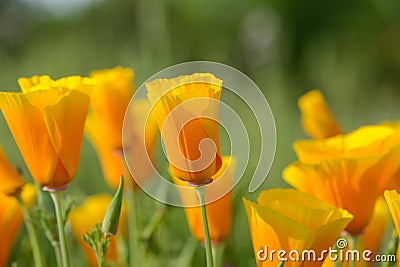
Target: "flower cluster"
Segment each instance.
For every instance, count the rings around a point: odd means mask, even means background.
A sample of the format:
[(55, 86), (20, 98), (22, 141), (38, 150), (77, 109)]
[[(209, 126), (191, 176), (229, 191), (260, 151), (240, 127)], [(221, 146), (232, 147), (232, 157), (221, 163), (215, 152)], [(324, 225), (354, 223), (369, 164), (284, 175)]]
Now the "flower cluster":
[[(71, 233), (90, 266), (145, 266), (156, 230), (168, 207), (161, 205), (143, 230), (140, 225), (149, 218), (141, 218), (141, 188), (134, 182), (151, 180), (155, 168), (151, 164), (159, 160), (156, 150), (157, 139), (161, 138), (166, 154), (169, 183), (173, 185), (184, 207), (188, 227), (194, 238), (205, 247), (207, 266), (223, 266), (214, 254), (230, 235), (234, 210), (232, 189), (237, 161), (235, 155), (223, 155), (221, 151), (218, 115), (224, 80), (210, 73), (196, 73), (168, 79), (156, 79), (146, 83), (147, 98), (134, 101), (133, 69), (118, 67), (111, 69), (93, 71), (89, 77), (72, 76), (54, 80), (48, 76), (35, 76), (18, 80), (22, 92), (0, 92), (0, 109), (36, 186), (27, 182), (27, 177), (22, 177), (0, 146), (0, 232), (4, 245), (0, 246), (0, 267), (9, 263), (12, 248), (24, 220), (30, 241), (35, 267), (45, 266), (37, 235), (40, 229), (53, 245), (58, 266), (71, 267), (69, 251), (71, 244), (66, 234)], [(283, 169), (283, 179), (294, 188), (288, 189), (277, 188), (261, 191), (256, 202), (243, 198), (244, 208), (247, 215), (256, 263), (260, 266), (327, 266), (334, 265), (347, 266), (348, 262), (332, 261), (325, 252), (331, 249), (339, 237), (352, 241), (350, 249), (367, 249), (377, 254), (382, 250), (383, 238), (390, 227), (390, 213), (398, 234), (400, 230), (400, 191), (400, 122), (392, 122), (363, 126), (346, 134), (334, 117), (321, 92), (314, 90), (299, 98), (302, 126), (311, 139), (296, 141), (293, 146), (298, 160)], [(112, 189), (118, 188), (114, 197), (105, 193), (86, 196), (82, 203), (71, 207), (62, 195), (77, 174), (82, 141), (85, 133), (97, 153), (104, 177)], [(312, 251), (322, 257), (317, 260), (268, 258), (267, 246), (269, 251), (280, 252), (296, 251), (300, 253)], [(43, 203), (46, 194), (50, 194), (55, 210), (50, 216)], [(396, 254), (398, 239), (397, 233), (393, 238), (395, 246), (390, 250)], [(135, 165), (135, 177), (127, 170), (130, 165)], [(183, 262), (187, 261), (187, 254), (182, 253)]]

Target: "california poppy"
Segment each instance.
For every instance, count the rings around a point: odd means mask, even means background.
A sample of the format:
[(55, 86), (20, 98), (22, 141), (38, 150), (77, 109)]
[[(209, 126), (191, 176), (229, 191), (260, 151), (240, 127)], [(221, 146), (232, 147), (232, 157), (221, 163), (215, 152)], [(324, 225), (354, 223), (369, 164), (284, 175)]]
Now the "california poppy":
[(285, 180), (294, 187), (304, 192), (311, 194), (336, 206), (347, 210), (354, 215), (354, 220), (345, 228), (349, 233), (355, 235), (360, 234), (372, 215), (375, 201), (384, 190), (388, 182), (399, 167), (400, 162), (399, 149), (387, 144), (387, 140), (393, 135), (394, 131), (388, 127), (378, 126), (364, 126), (351, 133), (321, 140), (308, 140), (295, 142), (294, 147), (299, 160), (286, 168), (283, 173)]
[(78, 165), (84, 125), (89, 104), (91, 90), (94, 84), (92, 79), (76, 76), (68, 77), (53, 81), (47, 76), (35, 76), (31, 78), (20, 78), (19, 82), (23, 93), (0, 92), (0, 106), (7, 123), (27, 166), (36, 182), (50, 189), (57, 189), (65, 187), (75, 176)]
[(300, 255), (305, 250), (314, 250), (317, 258), (321, 257), (321, 251), (334, 245), (341, 232), (352, 219), (353, 217), (350, 213), (346, 211), (331, 205), (308, 194), (291, 189), (272, 189), (261, 192), (258, 198), (258, 203), (254, 203), (243, 198), (249, 223), (254, 252), (258, 266), (277, 266), (280, 261), (276, 255), (271, 257), (270, 252), (284, 250), (286, 253), (285, 257), (289, 260), (285, 262), (285, 266), (299, 266), (301, 263), (304, 266), (320, 266), (323, 259), (304, 261), (300, 256), (297, 260), (296, 254), (288, 255), (293, 251), (297, 251)]
[(144, 179), (151, 175), (152, 167), (147, 165), (148, 161), (143, 160), (144, 153), (152, 153), (156, 137), (156, 128), (155, 124), (151, 119), (147, 121), (147, 125), (146, 139), (148, 147), (142, 146), (145, 132), (145, 125), (142, 125), (149, 112), (150, 105), (146, 99), (132, 102), (133, 107), (128, 109), (128, 106), (134, 93), (133, 79), (134, 75), (132, 70), (128, 68), (117, 67), (112, 69), (98, 70), (91, 73), (91, 77), (96, 78), (96, 85), (93, 92), (88, 116), (85, 129), (87, 134), (95, 148), (100, 159), (101, 164), (106, 181), (114, 188), (118, 188), (120, 175), (125, 174), (127, 169), (125, 161), (122, 155), (122, 136), (124, 119), (129, 122), (125, 133), (130, 136), (125, 136), (126, 146), (129, 146), (129, 151), (124, 151), (126, 152), (128, 164), (133, 164), (137, 167), (136, 172), (140, 168), (139, 176), (134, 179)]
[(301, 113), (301, 118), (302, 126), (305, 132), (310, 136), (316, 139), (322, 139), (335, 136), (341, 134), (342, 132), (339, 125), (334, 117), (321, 92), (317, 90), (313, 90), (308, 92), (299, 98), (298, 103)]
[(218, 171), (222, 164), (222, 160), (219, 143), (218, 118), (218, 111), (219, 103), (222, 87), (222, 81), (209, 73), (197, 73), (190, 75), (181, 76), (171, 79), (157, 79), (147, 83), (148, 98), (152, 106), (152, 116), (157, 122), (163, 140), (171, 170), (174, 176), (182, 180), (196, 184), (202, 184), (206, 182)]

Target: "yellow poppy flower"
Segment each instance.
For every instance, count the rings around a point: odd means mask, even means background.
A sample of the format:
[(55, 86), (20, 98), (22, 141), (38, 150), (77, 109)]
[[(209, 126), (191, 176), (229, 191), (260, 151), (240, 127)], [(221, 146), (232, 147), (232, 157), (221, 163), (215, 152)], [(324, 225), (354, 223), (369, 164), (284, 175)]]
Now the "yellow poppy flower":
[[(231, 188), (236, 165), (236, 159), (232, 157), (227, 156), (222, 158), (222, 166), (218, 172), (212, 177), (217, 184), (218, 182), (218, 189), (214, 188), (212, 192), (206, 189), (206, 199), (212, 195), (210, 194), (219, 194), (223, 196), (216, 201), (206, 205), (206, 209), (210, 235), (210, 238), (213, 243), (218, 243), (224, 241), (228, 236), (230, 232), (231, 223), (232, 193), (229, 189)], [(201, 207), (185, 207), (185, 212), (188, 223), (193, 236), (200, 242), (204, 242), (204, 235), (202, 221)], [(195, 203), (199, 199), (193, 187), (193, 191), (189, 193), (185, 193), (180, 191), (182, 202)], [(173, 176), (173, 181), (178, 185), (188, 187), (187, 183)]]
[(50, 189), (63, 188), (75, 177), (78, 165), (84, 124), (90, 100), (89, 95), (94, 82), (90, 79), (76, 76), (53, 81), (47, 76), (35, 76), (29, 79), (25, 78), (18, 79), (23, 93), (0, 92), (0, 106), (7, 123), (27, 166), (36, 182)]
[(313, 138), (318, 139), (322, 139), (335, 136), (341, 134), (342, 132), (337, 122), (329, 108), (321, 92), (317, 90), (312, 90), (299, 98), (298, 103), (301, 113), (301, 118), (302, 126), (304, 130), (307, 134)]
[(3, 193), (11, 196), (16, 194), (19, 193), (25, 183), (18, 173), (10, 163), (8, 160), (1, 147), (0, 148), (0, 193)]
[[(192, 75), (181, 76), (171, 79), (159, 79), (146, 83), (148, 94), (148, 99), (153, 107), (152, 114), (159, 127), (172, 173), (178, 178), (189, 182), (201, 184), (205, 182), (217, 172), (221, 166), (221, 155), (219, 141), (218, 123), (217, 119), (218, 115), (218, 104), (222, 89), (222, 81), (209, 73), (196, 73)], [(213, 144), (209, 141), (212, 140)]]
[[(134, 102), (135, 108), (129, 109), (136, 111), (129, 114), (125, 114), (134, 92), (133, 81), (133, 71), (127, 68), (115, 67), (117, 68), (95, 71), (90, 74), (96, 81), (96, 85), (91, 100), (91, 106), (86, 123), (85, 129), (99, 156), (104, 175), (107, 181), (112, 187), (117, 188), (119, 184), (119, 176), (126, 173), (126, 168), (124, 160), (122, 156), (122, 134), (124, 117), (127, 116), (126, 120), (130, 121), (129, 126), (135, 129), (129, 129), (129, 135), (126, 139), (135, 144), (130, 145), (129, 156), (130, 160), (134, 162), (135, 166), (141, 166), (140, 179), (144, 179), (150, 175), (152, 168), (145, 163), (142, 156), (146, 152), (141, 142), (144, 138), (144, 125), (142, 125), (150, 109), (149, 103), (145, 100)], [(154, 146), (156, 135), (156, 127), (153, 122), (149, 119), (146, 131), (146, 141), (148, 141), (148, 151), (151, 152)]]
[(388, 127), (378, 126), (365, 126), (347, 135), (342, 135), (322, 140), (299, 141), (293, 145), (299, 160), (286, 168), (283, 173), (284, 179), (290, 184), (301, 191), (311, 194), (336, 206), (347, 210), (353, 214), (354, 218), (345, 230), (354, 235), (360, 234), (368, 222), (372, 214), (375, 201), (383, 191), (391, 177), (400, 166), (400, 150), (389, 145), (385, 142), (393, 135), (394, 131)]
[[(94, 228), (98, 222), (102, 222), (112, 198), (112, 196), (105, 194), (100, 194), (87, 197), (85, 201), (82, 205), (72, 209), (69, 215), (69, 221), (71, 225), (72, 232), (75, 238), (82, 249), (90, 266), (97, 266), (97, 259), (91, 247), (82, 239), (82, 235)], [(118, 262), (118, 257), (116, 239), (120, 235), (126, 235), (126, 208), (124, 202), (121, 211), (121, 215), (118, 230), (116, 237), (111, 237), (107, 256), (107, 260), (111, 261)]]
[(255, 256), (258, 266), (277, 266), (279, 260), (276, 254), (271, 258), (270, 252), (273, 250), (278, 251), (283, 250), (287, 253), (284, 257), (289, 260), (285, 262), (285, 266), (316, 266), (321, 266), (321, 260), (295, 261), (296, 255), (288, 255), (292, 250), (296, 250), (300, 255), (304, 250), (313, 249), (316, 253), (316, 259), (322, 255), (321, 251), (334, 245), (341, 232), (351, 220), (354, 217), (346, 211), (331, 205), (310, 195), (291, 189), (274, 189), (261, 192), (258, 198), (258, 203), (254, 203), (243, 198), (246, 209)]
[[(6, 266), (8, 260), (15, 240), (17, 236), (19, 230), (23, 222), (23, 216), (22, 211), (16, 198), (11, 196), (0, 194), (0, 233), (2, 244), (0, 247), (0, 266)], [(26, 184), (23, 188), (21, 194), (22, 199), (27, 207), (30, 208), (36, 199), (36, 195), (37, 191), (35, 186), (31, 184)]]

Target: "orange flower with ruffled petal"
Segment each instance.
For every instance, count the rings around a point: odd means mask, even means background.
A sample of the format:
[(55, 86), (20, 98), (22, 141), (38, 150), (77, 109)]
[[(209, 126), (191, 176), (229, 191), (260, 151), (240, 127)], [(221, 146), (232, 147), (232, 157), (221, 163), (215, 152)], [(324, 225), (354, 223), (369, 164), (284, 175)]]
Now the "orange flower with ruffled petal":
[[(279, 262), (276, 253), (272, 259), (269, 257), (272, 250), (278, 251), (283, 250), (289, 253), (293, 250), (299, 251), (300, 256), (303, 250), (314, 250), (319, 258), (322, 250), (327, 249), (332, 246), (343, 230), (353, 217), (349, 212), (331, 205), (308, 194), (291, 189), (272, 189), (261, 192), (258, 198), (258, 203), (254, 203), (243, 198), (249, 223), (254, 253), (257, 260), (257, 266), (277, 266)], [(301, 258), (297, 261), (290, 261), (288, 254), (285, 255), (289, 259), (283, 265), (288, 266), (320, 266), (321, 262), (315, 261), (307, 261), (301, 262)], [(265, 257), (265, 261), (260, 260)]]
[[(112, 187), (117, 188), (119, 184), (119, 176), (126, 173), (125, 161), (122, 156), (122, 136), (124, 116), (128, 120), (130, 129), (125, 132), (130, 135), (124, 139), (129, 141), (130, 151), (125, 151), (135, 166), (140, 166), (140, 177), (134, 177), (137, 179), (144, 179), (150, 175), (152, 170), (151, 166), (145, 165), (142, 155), (146, 152), (141, 143), (135, 141), (144, 140), (144, 125), (140, 125), (145, 121), (145, 117), (149, 112), (150, 106), (147, 100), (136, 101), (131, 104), (136, 106), (130, 110), (134, 110), (135, 112), (126, 113), (127, 108), (134, 93), (133, 79), (134, 75), (132, 70), (127, 68), (117, 67), (112, 69), (100, 70), (92, 72), (90, 76), (96, 79), (96, 85), (91, 100), (91, 106), (86, 123), (85, 129), (87, 134), (97, 151), (106, 180)], [(153, 149), (156, 136), (156, 124), (149, 119), (146, 134), (149, 154)]]
[(53, 82), (48, 76), (35, 76), (31, 78), (20, 78), (19, 82), (23, 93), (0, 92), (0, 106), (7, 123), (29, 170), (34, 178), (40, 185), (55, 189), (66, 186), (75, 176), (78, 165), (84, 125), (89, 104), (91, 90), (93, 86), (93, 80), (76, 76), (68, 77)]
[(354, 215), (354, 220), (345, 228), (349, 233), (355, 235), (360, 234), (369, 221), (373, 211), (375, 201), (384, 190), (388, 182), (400, 166), (400, 149), (392, 146), (387, 142), (395, 132), (391, 128), (380, 126), (366, 126), (346, 135), (342, 135), (322, 140), (309, 140), (295, 142), (294, 147), (299, 160), (286, 168), (283, 173), (285, 180), (294, 187), (304, 192), (311, 194), (336, 206), (347, 210)]
[(148, 94), (148, 98), (153, 107), (152, 114), (158, 125), (173, 175), (182, 180), (198, 184), (204, 183), (212, 177), (221, 168), (222, 160), (219, 143), (218, 118), (218, 113), (219, 101), (222, 89), (222, 81), (209, 73), (196, 73), (192, 75), (181, 76), (171, 79), (159, 79), (146, 83)]

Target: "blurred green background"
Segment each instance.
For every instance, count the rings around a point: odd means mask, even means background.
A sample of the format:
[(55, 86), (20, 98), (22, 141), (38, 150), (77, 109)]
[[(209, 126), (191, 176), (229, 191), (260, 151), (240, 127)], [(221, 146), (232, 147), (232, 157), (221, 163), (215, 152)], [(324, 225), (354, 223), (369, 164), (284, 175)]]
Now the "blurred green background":
[[(310, 1), (250, 0), (191, 1), (175, 0), (167, 1), (145, 0), (52, 0), (0, 0), (0, 90), (18, 91), (17, 77), (47, 74), (55, 78), (70, 75), (88, 75), (91, 70), (109, 68), (119, 65), (133, 68), (135, 72), (135, 83), (137, 87), (147, 78), (166, 67), (182, 62), (196, 60), (209, 60), (231, 65), (248, 75), (261, 88), (269, 102), (275, 118), (277, 133), (277, 149), (274, 163), (268, 178), (260, 190), (280, 186), (287, 187), (281, 178), (282, 169), (296, 159), (291, 146), (294, 140), (306, 137), (301, 128), (296, 99), (310, 89), (321, 89), (344, 131), (350, 131), (361, 125), (377, 123), (387, 119), (399, 119), (400, 78), (400, 2), (396, 0)], [(226, 245), (226, 262), (233, 266), (255, 266), (245, 212), (241, 200), (243, 196), (255, 200), (257, 193), (247, 194), (248, 179), (243, 179), (235, 190), (235, 201), (232, 233)], [(152, 266), (177, 266), (164, 259), (176, 257), (183, 249), (190, 234), (181, 209), (171, 207), (158, 231), (158, 244), (153, 245), (153, 256), (164, 260)], [(70, 187), (70, 194), (77, 196), (78, 202), (86, 195), (101, 192), (112, 192), (103, 179), (95, 152), (86, 138), (83, 144), (80, 169), (76, 178)], [(5, 123), (0, 116), (0, 142), (16, 166), (28, 173)], [(12, 257), (23, 266), (29, 266), (29, 253), (24, 253), (25, 238), (20, 237)], [(150, 217), (157, 204), (143, 193), (144, 205), (149, 207), (143, 215), (143, 224)], [(204, 266), (203, 251), (199, 246), (194, 252), (194, 258), (189, 266)]]

